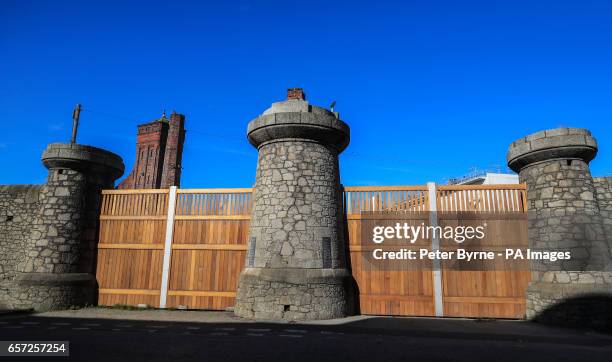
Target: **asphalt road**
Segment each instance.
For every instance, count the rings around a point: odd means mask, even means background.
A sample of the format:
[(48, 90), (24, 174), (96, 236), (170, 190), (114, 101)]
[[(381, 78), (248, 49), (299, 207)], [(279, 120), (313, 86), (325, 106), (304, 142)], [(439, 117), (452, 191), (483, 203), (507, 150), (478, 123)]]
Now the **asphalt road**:
[[(29, 315), (0, 318), (0, 340), (68, 340), (70, 344), (70, 360), (83, 361), (267, 361), (281, 360), (290, 362), (303, 361), (469, 361), (610, 361), (612, 357), (612, 337), (586, 333), (548, 336), (497, 335), (493, 333), (472, 333), (468, 330), (459, 332), (437, 331), (433, 328), (424, 331), (419, 328), (382, 328), (380, 324), (309, 325), (250, 323), (196, 323), (40, 317)], [(39, 357), (44, 361), (60, 360), (65, 361), (67, 357)], [(4, 356), (4, 360), (21, 360)], [(24, 360), (35, 360), (33, 356)]]

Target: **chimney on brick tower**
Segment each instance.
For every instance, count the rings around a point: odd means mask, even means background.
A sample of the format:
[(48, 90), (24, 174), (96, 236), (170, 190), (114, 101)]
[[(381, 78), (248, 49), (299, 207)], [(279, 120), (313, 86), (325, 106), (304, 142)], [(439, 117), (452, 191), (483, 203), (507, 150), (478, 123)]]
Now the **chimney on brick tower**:
[(287, 91), (287, 100), (306, 100), (306, 96), (302, 88), (289, 88)]
[(177, 113), (173, 111), (170, 117), (168, 135), (167, 139), (163, 166), (161, 188), (168, 188), (171, 186), (180, 186), (180, 181), (182, 165), (182, 159), (183, 145), (186, 131), (185, 131), (184, 126), (185, 116)]
[(181, 165), (185, 131), (184, 127), (185, 119), (184, 115), (173, 112), (168, 120), (164, 113), (160, 118), (151, 122), (139, 125), (137, 133), (136, 158), (132, 171), (118, 186), (119, 189), (146, 189), (167, 188), (171, 186), (180, 187)]

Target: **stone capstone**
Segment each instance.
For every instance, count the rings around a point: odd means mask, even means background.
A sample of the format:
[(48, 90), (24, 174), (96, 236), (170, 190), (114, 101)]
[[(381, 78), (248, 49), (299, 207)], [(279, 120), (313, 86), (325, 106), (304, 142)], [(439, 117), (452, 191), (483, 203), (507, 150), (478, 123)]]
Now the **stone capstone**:
[(59, 168), (66, 168), (84, 172), (103, 172), (108, 173), (108, 177), (116, 179), (123, 174), (125, 167), (121, 157), (109, 151), (94, 147), (85, 145), (60, 143), (52, 143), (47, 146), (41, 158), (43, 163), (48, 169)]
[(307, 102), (299, 100), (286, 101), (292, 103), (306, 104), (303, 108), (295, 111), (288, 111), (284, 109), (282, 113), (266, 113), (250, 122), (247, 129), (247, 136), (251, 144), (258, 148), (263, 144), (273, 140), (294, 138), (301, 139), (306, 139), (319, 142), (330, 147), (334, 147), (338, 152), (342, 152), (348, 145), (350, 141), (350, 130), (348, 125), (336, 117), (336, 114), (318, 107), (307, 105)]
[(507, 155), (508, 166), (517, 173), (525, 166), (539, 162), (558, 158), (569, 159), (575, 158), (580, 159), (587, 163), (591, 161), (596, 155), (597, 151), (597, 143), (588, 130), (575, 128), (559, 128), (555, 129), (538, 132), (517, 140), (510, 145)]

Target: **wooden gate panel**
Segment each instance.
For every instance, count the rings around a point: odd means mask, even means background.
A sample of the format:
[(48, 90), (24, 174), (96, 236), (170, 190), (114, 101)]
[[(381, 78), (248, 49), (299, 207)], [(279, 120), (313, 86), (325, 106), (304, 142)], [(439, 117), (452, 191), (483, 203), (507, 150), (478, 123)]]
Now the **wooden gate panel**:
[(202, 189), (200, 190), (178, 190), (177, 202), (172, 245), (172, 255), (167, 303), (168, 307), (184, 306), (191, 309), (223, 310), (234, 305), (238, 278), (245, 262), (251, 206), (251, 189)]
[(444, 270), (442, 275), (443, 279), (443, 294), (444, 316), (461, 317), (515, 318), (523, 318), (525, 311), (525, 290), (530, 278), (530, 271), (464, 271)]
[(398, 315), (431, 316), (435, 314), (434, 307), (433, 284), (431, 270), (372, 270), (362, 255), (372, 251), (363, 249), (361, 241), (361, 212), (376, 211), (392, 211), (407, 210), (419, 212), (428, 211), (427, 186), (385, 186), (383, 187), (345, 187), (345, 210), (347, 214), (347, 227), (348, 245), (352, 273), (358, 289), (359, 310), (360, 314), (379, 315)]
[[(531, 276), (526, 260), (520, 266), (518, 262), (509, 263), (501, 259), (494, 262), (487, 262), (483, 270), (455, 270), (442, 262), (442, 284), (444, 316), (460, 317), (507, 318), (523, 318), (525, 314), (526, 289)], [(515, 213), (527, 213), (525, 185), (451, 185), (438, 187), (437, 203), (438, 213), (464, 211), (477, 213), (498, 214), (502, 217)], [(478, 245), (471, 246), (475, 250), (491, 250), (497, 252), (504, 252), (506, 247), (521, 248), (528, 248), (526, 218), (514, 220), (488, 220), (485, 239)]]
[(102, 207), (101, 212), (96, 276), (99, 289), (98, 305), (132, 305), (145, 304), (157, 307), (159, 303), (162, 269), (164, 240), (167, 212), (168, 190), (103, 190), (102, 195)]
[(171, 274), (168, 295), (168, 307), (176, 307), (182, 305), (192, 309), (209, 309), (222, 310), (233, 305), (237, 286), (238, 277), (244, 263), (245, 251), (227, 250), (180, 250), (173, 250)]

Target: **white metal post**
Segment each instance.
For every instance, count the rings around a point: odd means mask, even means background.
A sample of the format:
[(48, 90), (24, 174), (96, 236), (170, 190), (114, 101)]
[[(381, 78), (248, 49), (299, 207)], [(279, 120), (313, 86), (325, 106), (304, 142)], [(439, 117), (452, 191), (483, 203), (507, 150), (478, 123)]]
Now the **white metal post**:
[(174, 219), (176, 204), (177, 186), (171, 186), (169, 192), (167, 218), (165, 240), (163, 262), (159, 307), (162, 308), (166, 308), (166, 302), (167, 298), (169, 274), (170, 270), (171, 252), (171, 248), (173, 236), (174, 223)]
[[(432, 264), (433, 287), (434, 291), (434, 298), (435, 314), (438, 318), (444, 316), (443, 303), (441, 265), (440, 259), (433, 259)], [(427, 183), (429, 196), (429, 204), (430, 226), (434, 228), (438, 226), (437, 205), (437, 199), (436, 184), (432, 182)], [(439, 236), (435, 231), (432, 240), (432, 252), (438, 252), (440, 245), (440, 241)]]

